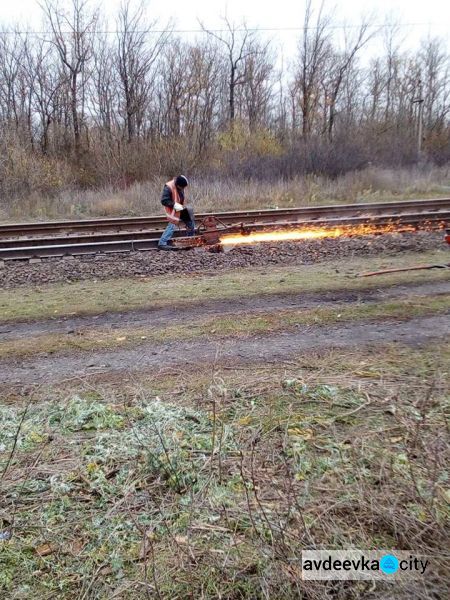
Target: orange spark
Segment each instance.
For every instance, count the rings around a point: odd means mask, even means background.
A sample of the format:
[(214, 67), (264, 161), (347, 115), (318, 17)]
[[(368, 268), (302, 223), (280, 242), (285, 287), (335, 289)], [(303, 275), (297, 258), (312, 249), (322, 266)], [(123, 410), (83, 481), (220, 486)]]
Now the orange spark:
[(357, 236), (368, 235), (378, 233), (389, 233), (396, 232), (415, 231), (414, 226), (389, 224), (388, 225), (378, 226), (367, 224), (363, 224), (355, 226), (345, 226), (333, 228), (319, 227), (308, 229), (291, 229), (255, 232), (248, 234), (224, 234), (220, 240), (221, 245), (254, 244), (264, 242), (271, 242), (305, 240)]

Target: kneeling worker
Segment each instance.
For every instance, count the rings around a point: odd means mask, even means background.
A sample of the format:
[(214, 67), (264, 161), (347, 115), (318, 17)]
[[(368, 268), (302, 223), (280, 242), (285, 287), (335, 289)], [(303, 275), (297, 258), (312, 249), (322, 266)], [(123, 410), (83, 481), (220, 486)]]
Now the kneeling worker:
[(195, 226), (193, 210), (185, 206), (185, 200), (184, 191), (188, 184), (187, 177), (180, 175), (165, 184), (162, 195), (161, 202), (165, 209), (167, 218), (169, 222), (158, 243), (158, 249), (163, 250), (176, 250), (171, 244), (171, 239), (175, 231), (176, 227), (183, 223), (187, 229), (188, 235), (194, 235), (195, 231)]

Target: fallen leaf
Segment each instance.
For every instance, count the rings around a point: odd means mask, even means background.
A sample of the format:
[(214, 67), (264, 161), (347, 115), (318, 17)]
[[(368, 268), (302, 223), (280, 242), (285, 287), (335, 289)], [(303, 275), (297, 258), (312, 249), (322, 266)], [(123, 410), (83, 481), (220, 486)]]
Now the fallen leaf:
[(185, 536), (176, 536), (178, 535), (174, 536), (174, 540), (179, 544), (188, 544), (188, 538)]
[(368, 370), (366, 371), (355, 371), (354, 374), (360, 377), (366, 377), (370, 378), (378, 376), (378, 373)]
[(70, 554), (74, 556), (78, 556), (81, 552), (84, 546), (84, 544), (83, 540), (79, 539), (77, 539), (70, 544), (69, 549)]
[(311, 429), (291, 428), (289, 429), (288, 430), (288, 435), (296, 437), (300, 437), (307, 440), (312, 438), (313, 436), (313, 432)]
[(56, 546), (54, 544), (48, 543), (44, 543), (36, 548), (35, 551), (38, 556), (43, 557), (53, 554), (56, 550)]

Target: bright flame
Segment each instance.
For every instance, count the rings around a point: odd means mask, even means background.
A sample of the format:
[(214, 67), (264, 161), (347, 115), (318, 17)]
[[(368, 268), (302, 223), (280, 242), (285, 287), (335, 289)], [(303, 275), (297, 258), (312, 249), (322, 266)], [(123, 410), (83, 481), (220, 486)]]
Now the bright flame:
[(335, 228), (322, 228), (300, 229), (265, 231), (251, 233), (247, 235), (241, 234), (226, 234), (221, 237), (220, 241), (221, 245), (253, 244), (262, 242), (306, 240), (368, 235), (378, 233), (388, 233), (395, 232), (415, 231), (415, 227), (404, 225), (396, 226), (392, 224), (379, 226), (365, 224), (363, 225)]

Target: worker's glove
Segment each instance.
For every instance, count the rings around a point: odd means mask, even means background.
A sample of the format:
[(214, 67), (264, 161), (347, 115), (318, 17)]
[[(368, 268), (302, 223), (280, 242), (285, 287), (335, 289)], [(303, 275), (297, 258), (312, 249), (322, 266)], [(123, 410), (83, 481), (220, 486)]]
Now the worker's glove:
[(174, 210), (178, 212), (183, 210), (183, 205), (177, 202), (175, 202), (174, 205)]

